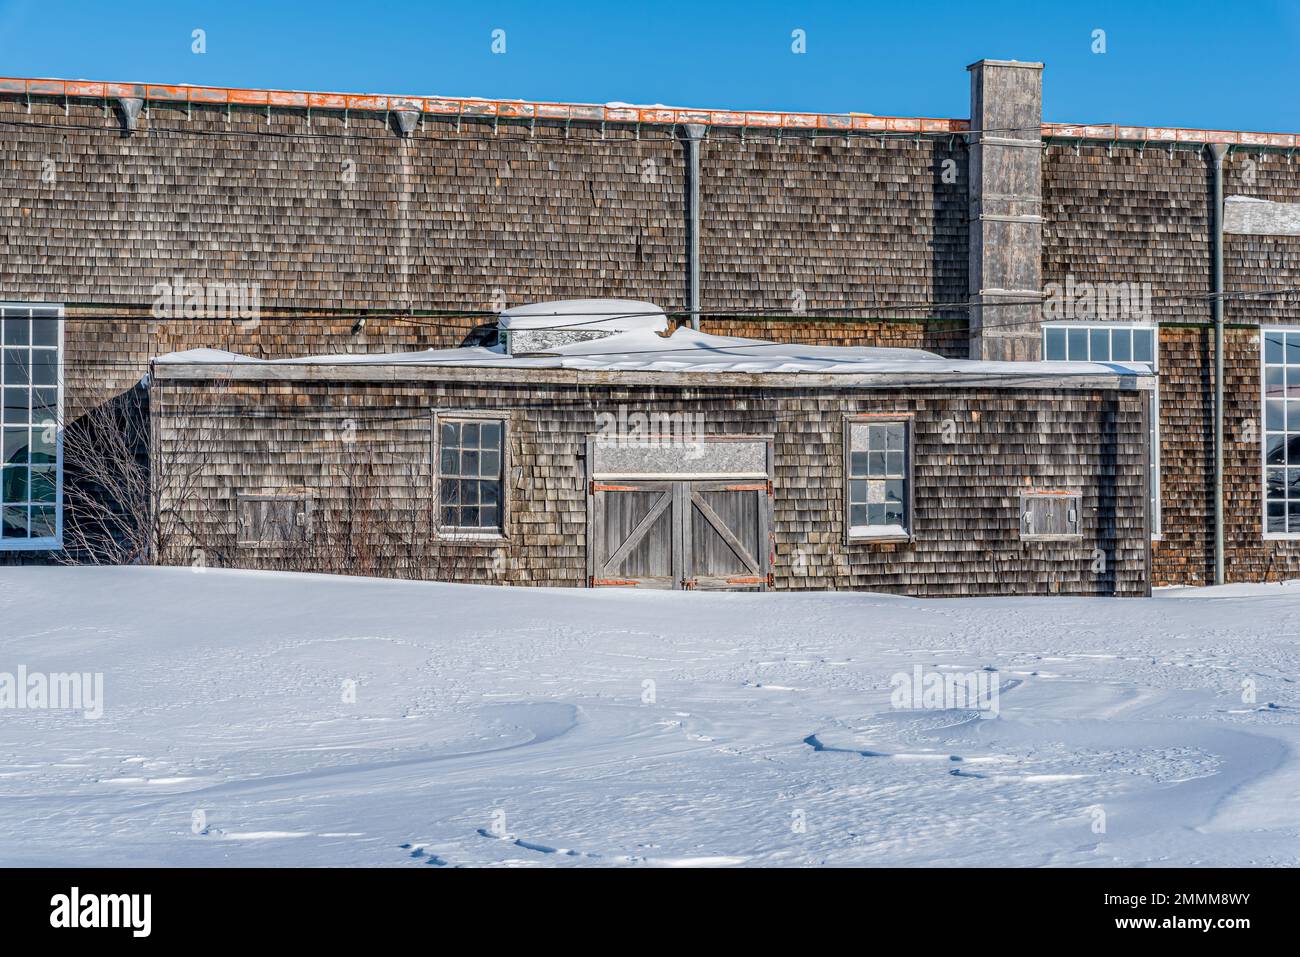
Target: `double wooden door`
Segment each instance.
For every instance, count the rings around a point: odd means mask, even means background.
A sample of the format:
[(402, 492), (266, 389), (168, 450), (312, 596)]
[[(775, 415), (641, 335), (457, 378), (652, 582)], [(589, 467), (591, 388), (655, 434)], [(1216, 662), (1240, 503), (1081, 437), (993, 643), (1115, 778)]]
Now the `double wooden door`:
[(677, 589), (760, 590), (768, 588), (771, 556), (771, 485), (764, 481), (608, 481), (591, 482), (590, 583), (593, 587), (612, 586)]

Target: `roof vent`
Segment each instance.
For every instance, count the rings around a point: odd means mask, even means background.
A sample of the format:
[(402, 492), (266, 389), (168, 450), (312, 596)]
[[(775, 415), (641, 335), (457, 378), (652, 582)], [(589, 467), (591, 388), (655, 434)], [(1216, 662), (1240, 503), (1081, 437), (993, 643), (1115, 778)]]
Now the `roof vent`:
[(512, 308), (499, 313), (498, 331), (508, 353), (513, 356), (546, 354), (564, 346), (633, 331), (664, 332), (669, 328), (667, 318), (661, 307), (649, 302), (612, 299), (588, 299), (559, 301), (531, 304)]

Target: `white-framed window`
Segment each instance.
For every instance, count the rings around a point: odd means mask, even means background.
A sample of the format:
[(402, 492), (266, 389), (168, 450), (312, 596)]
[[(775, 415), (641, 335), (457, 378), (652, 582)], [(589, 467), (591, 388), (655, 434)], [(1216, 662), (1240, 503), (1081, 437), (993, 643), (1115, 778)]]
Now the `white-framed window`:
[(63, 461), (62, 403), (63, 306), (54, 304), (0, 303), (0, 472), (0, 550), (58, 549), (62, 547)]
[[(1157, 326), (1139, 324), (1058, 322), (1043, 324), (1043, 358), (1048, 361), (1076, 361), (1146, 363), (1158, 374), (1159, 339)], [(1158, 386), (1150, 394), (1150, 467), (1151, 499), (1150, 504), (1152, 537), (1159, 537), (1161, 533), (1159, 390)]]
[(1262, 330), (1262, 355), (1264, 439), (1263, 443), (1264, 535), (1265, 539), (1300, 539), (1300, 328), (1289, 329), (1269, 328)]
[(868, 416), (848, 416), (845, 423), (846, 526), (848, 541), (891, 539), (908, 539), (911, 535), (911, 479), (912, 473), (910, 420), (904, 417)]
[(505, 478), (506, 473), (507, 431), (505, 418), (500, 415), (450, 412), (437, 412), (434, 419), (437, 486), (438, 532), (446, 536), (499, 537), (504, 535), (506, 520)]

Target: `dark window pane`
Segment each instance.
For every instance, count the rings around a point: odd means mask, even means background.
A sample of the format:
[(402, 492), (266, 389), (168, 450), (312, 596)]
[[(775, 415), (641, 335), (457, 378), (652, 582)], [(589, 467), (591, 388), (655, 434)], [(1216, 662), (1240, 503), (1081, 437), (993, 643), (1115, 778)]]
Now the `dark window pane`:
[(457, 508), (443, 505), (442, 511), (442, 518), (441, 525), (444, 527), (457, 527)]
[(851, 504), (864, 504), (867, 499), (868, 482), (864, 480), (852, 480), (850, 483), (850, 500)]
[(1286, 502), (1267, 502), (1267, 522), (1266, 527), (1269, 532), (1286, 532)]
[(5, 427), (3, 431), (3, 454), (0, 461), (10, 464), (26, 464), (28, 460), (28, 450), (29, 432), (27, 428), (15, 428)]
[(31, 513), (30, 535), (34, 538), (42, 538), (53, 537), (56, 533), (56, 521), (55, 508), (51, 506), (32, 506)]
[(1285, 380), (1286, 366), (1268, 366), (1265, 370), (1265, 394), (1270, 397), (1281, 398), (1286, 393)]
[(868, 466), (867, 453), (855, 451), (850, 454), (850, 474), (853, 476), (866, 476)]
[(1046, 330), (1045, 351), (1045, 359), (1051, 361), (1064, 361), (1066, 357), (1066, 330), (1062, 328), (1050, 328)]
[(4, 400), (3, 419), (4, 423), (17, 424), (30, 422), (28, 406), (30, 391), (24, 388), (5, 388), (3, 395)]
[(483, 422), (480, 427), (480, 443), (482, 448), (499, 448), (501, 441), (501, 430), (500, 423), (494, 422)]
[(1266, 460), (1268, 464), (1286, 464), (1285, 436), (1280, 435), (1268, 435), (1266, 441)]
[(1288, 502), (1289, 518), (1289, 531), (1300, 533), (1300, 501), (1294, 501)]
[(4, 466), (0, 471), (0, 497), (6, 503), (24, 502), (28, 500), (28, 469), (24, 466)]
[(39, 388), (33, 390), (32, 401), (33, 405), (32, 410), (33, 421), (58, 420), (58, 388)]
[(458, 474), (459, 462), (459, 456), (458, 451), (454, 448), (449, 448), (444, 446), (441, 450), (440, 472), (444, 475), (454, 475)]
[(480, 474), (486, 477), (498, 477), (500, 474), (500, 453), (495, 450), (484, 450), (480, 455)]
[(889, 452), (887, 458), (887, 464), (888, 474), (898, 476), (904, 475), (904, 457), (902, 452)]
[(1300, 435), (1295, 436), (1289, 436), (1287, 440), (1287, 453), (1288, 459), (1287, 464), (1292, 465), (1300, 465)]
[(461, 444), (463, 448), (472, 449), (477, 449), (479, 445), (479, 438), (480, 428), (478, 423), (470, 422), (461, 423)]
[(1105, 362), (1111, 357), (1110, 346), (1110, 337), (1109, 330), (1103, 328), (1090, 330), (1090, 359), (1095, 362)]
[(32, 429), (31, 438), (31, 462), (36, 463), (55, 463), (57, 450), (57, 430), (52, 427), (37, 427)]
[(479, 482), (471, 480), (460, 480), (460, 502), (462, 506), (467, 505), (478, 505), (479, 501)]
[(868, 504), (868, 525), (881, 525), (886, 524), (885, 517), (885, 506), (882, 504)]
[(3, 320), (3, 343), (7, 346), (27, 346), (30, 341), (30, 321), (25, 317), (8, 317)]
[(28, 516), (26, 505), (19, 507), (4, 507), (3, 512), (3, 527), (0, 531), (4, 538), (27, 538)]
[(1112, 331), (1112, 342), (1111, 357), (1113, 361), (1125, 362), (1132, 361), (1131, 331), (1127, 329), (1117, 329)]
[(1271, 332), (1265, 334), (1265, 363), (1281, 364), (1283, 362), (1284, 350), (1283, 344), (1284, 340), (1284, 334), (1279, 332)]
[(1285, 402), (1281, 400), (1265, 400), (1265, 428), (1270, 431), (1282, 431), (1285, 427)]
[(1152, 330), (1148, 329), (1133, 330), (1133, 360), (1148, 363), (1154, 362), (1154, 339)]
[(884, 482), (886, 502), (903, 502), (904, 484), (902, 480), (892, 480)]
[(483, 505), (487, 505), (496, 506), (500, 504), (500, 483), (496, 482), (483, 482), (480, 486), (480, 500)]
[(885, 474), (886, 464), (886, 453), (873, 451), (869, 453), (868, 470), (868, 474), (875, 476)]
[(898, 451), (903, 449), (904, 445), (905, 426), (902, 424), (894, 424), (887, 427), (887, 448), (890, 450)]
[(460, 431), (457, 423), (449, 422), (444, 421), (441, 425), (441, 432), (440, 445), (444, 448), (455, 448), (459, 447)]
[(1067, 331), (1068, 353), (1068, 359), (1072, 361), (1084, 361), (1088, 359), (1088, 330), (1080, 328), (1072, 328)]
[(479, 475), (479, 460), (480, 452), (476, 449), (467, 448), (461, 452), (461, 466), (463, 475), (471, 476), (475, 476)]
[(13, 349), (5, 348), (4, 353), (4, 381), (6, 385), (27, 385), (31, 382), (29, 362), (30, 350), (24, 349)]
[(480, 509), (478, 526), (481, 528), (494, 528), (498, 527), (498, 510), (496, 506), (489, 506), (485, 505)]
[(1286, 470), (1282, 468), (1268, 468), (1266, 471), (1266, 494), (1270, 497), (1280, 498), (1285, 496), (1286, 485), (1285, 476)]
[(56, 350), (33, 350), (31, 354), (32, 382), (37, 385), (56, 385), (58, 381), (58, 354)]
[(902, 503), (888, 502), (884, 505), (885, 511), (885, 524), (896, 525), (903, 525), (903, 507)]
[(479, 522), (479, 514), (480, 510), (478, 506), (465, 506), (461, 507), (460, 524), (458, 527), (469, 528), (474, 528), (478, 526)]
[(32, 468), (30, 482), (30, 489), (31, 501), (36, 502), (52, 503), (56, 501), (56, 473), (54, 469), (48, 468)]
[(1300, 468), (1291, 468), (1287, 470), (1289, 475), (1289, 479), (1287, 484), (1290, 498), (1295, 499), (1300, 499)]
[(454, 479), (441, 481), (440, 499), (443, 505), (455, 505), (459, 503), (459, 482)]
[(1288, 431), (1300, 432), (1300, 401), (1292, 400), (1287, 400), (1287, 409)]
[(867, 524), (867, 508), (865, 504), (855, 504), (851, 506), (851, 516), (850, 520), (852, 526), (862, 526)]
[(1292, 332), (1286, 333), (1286, 346), (1285, 361), (1289, 364), (1300, 364), (1300, 333)]
[(32, 344), (38, 346), (58, 346), (58, 319), (34, 318), (32, 324)]

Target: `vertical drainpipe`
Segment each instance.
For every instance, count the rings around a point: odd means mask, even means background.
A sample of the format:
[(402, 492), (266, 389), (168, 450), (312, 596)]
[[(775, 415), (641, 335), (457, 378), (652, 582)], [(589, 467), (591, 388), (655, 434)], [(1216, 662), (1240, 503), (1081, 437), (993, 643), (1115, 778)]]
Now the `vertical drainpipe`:
[(690, 314), (691, 327), (695, 330), (700, 329), (701, 292), (700, 269), (700, 224), (701, 220), (700, 179), (701, 164), (700, 159), (701, 142), (706, 128), (701, 124), (686, 124), (684, 128), (688, 163), (688, 283), (688, 307)]
[(1214, 412), (1214, 581), (1217, 586), (1225, 583), (1224, 490), (1224, 322), (1223, 304), (1224, 284), (1224, 236), (1223, 213), (1224, 208), (1223, 163), (1228, 147), (1223, 144), (1208, 144), (1213, 164), (1213, 234), (1212, 311), (1214, 328), (1215, 380)]

